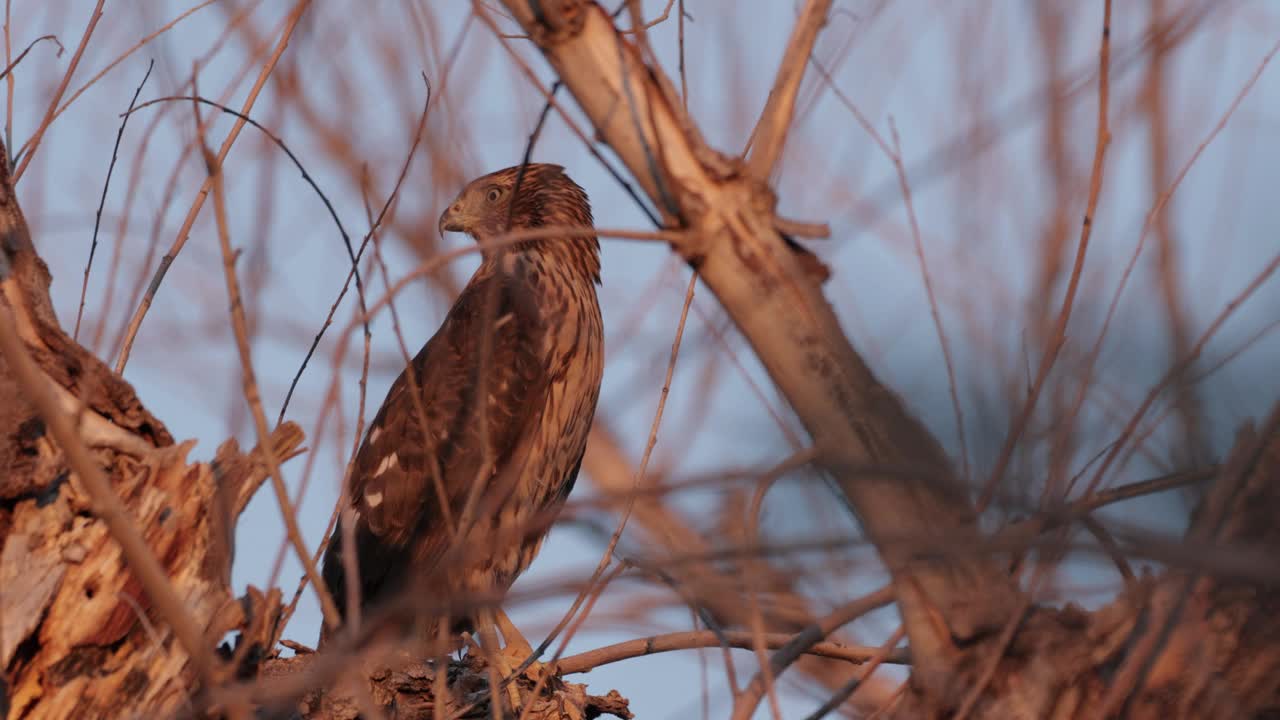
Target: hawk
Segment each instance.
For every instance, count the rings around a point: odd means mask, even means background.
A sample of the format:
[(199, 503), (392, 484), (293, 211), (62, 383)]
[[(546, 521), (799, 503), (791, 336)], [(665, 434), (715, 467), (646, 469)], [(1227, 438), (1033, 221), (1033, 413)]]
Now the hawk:
[[(374, 607), (410, 585), (455, 603), (470, 597), (501, 596), (529, 565), (577, 477), (599, 395), (603, 362), (603, 330), (596, 289), (601, 279), (597, 236), (580, 232), (594, 223), (587, 195), (557, 164), (528, 164), (493, 172), (469, 183), (440, 217), (439, 230), (465, 232), (483, 246), (481, 262), (440, 326), (390, 388), (357, 453), (348, 486), (359, 578), (347, 578), (341, 529), (336, 530), (323, 562), (323, 577), (342, 616), (347, 617), (347, 584), (358, 583), (362, 609)], [(575, 233), (504, 242), (510, 231), (557, 227), (580, 229)], [(508, 650), (529, 652), (528, 644), (500, 613), (488, 621), (501, 623)], [(469, 614), (432, 620), (448, 622), (454, 636), (480, 619)]]

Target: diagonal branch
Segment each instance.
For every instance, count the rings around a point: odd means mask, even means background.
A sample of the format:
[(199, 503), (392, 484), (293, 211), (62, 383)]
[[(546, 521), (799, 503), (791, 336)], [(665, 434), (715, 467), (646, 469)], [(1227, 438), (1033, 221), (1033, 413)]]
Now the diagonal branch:
[[(623, 660), (679, 650), (702, 648), (720, 648), (725, 641), (732, 647), (751, 651), (757, 639), (749, 631), (683, 631), (626, 641), (580, 653), (557, 661), (554, 668), (563, 675), (589, 672), (598, 667)], [(806, 645), (801, 652), (824, 658), (843, 660), (856, 665), (864, 664), (876, 657), (879, 652), (877, 648), (823, 641)], [(769, 648), (779, 649), (794, 641), (794, 636), (783, 633), (767, 633), (762, 637)], [(911, 658), (907, 649), (893, 649), (884, 660), (892, 664), (907, 664)]]
[(19, 182), (39, 146), (45, 133), (55, 117), (57, 107), (71, 80), (99, 21), (103, 15), (104, 0), (99, 0), (94, 8), (78, 46), (47, 109), (44, 117), (26, 146), (26, 152), (22, 154), (22, 159), (12, 173), (12, 184)]
[(820, 30), (826, 23), (832, 0), (808, 0), (794, 28), (771, 90), (748, 144), (749, 154), (747, 161), (749, 175), (766, 182), (781, 157), (794, 115), (796, 97), (811, 53)]
[[(916, 671), (924, 686), (938, 692), (965, 654), (954, 650), (953, 639), (968, 640), (1000, 630), (1019, 593), (993, 559), (979, 555), (926, 559), (893, 538), (916, 537), (926, 542), (977, 543), (980, 537), (967, 491), (955, 481), (950, 462), (939, 444), (890, 389), (881, 384), (847, 340), (830, 305), (774, 228), (769, 189), (711, 148), (685, 120), (676, 94), (661, 69), (647, 65), (638, 49), (618, 32), (606, 10), (586, 0), (560, 2), (535, 13), (527, 0), (503, 0), (506, 7), (541, 50), (607, 142), (658, 206), (687, 231), (672, 239), (673, 247), (695, 268), (729, 313), (812, 436), (819, 466), (834, 478), (892, 574), (894, 589), (917, 662)], [(910, 470), (879, 475), (854, 472), (869, 466)]]
[(222, 166), (202, 139), (202, 148), (214, 200), (215, 220), (224, 263), (224, 271), (228, 292), (232, 325), (240, 360), (244, 395), (251, 412), (254, 425), (286, 528), (286, 535), (312, 584), (321, 605), (325, 627), (334, 628), (339, 624), (340, 615), (305, 545), (298, 522), (296, 510), (290, 500), (280, 468), (280, 462), (269, 439), (271, 432), (268, 428), (253, 367), (245, 317), (234, 266), (238, 254), (232, 250), (228, 234)]
[[(116, 374), (122, 374), (129, 358), (133, 344), (142, 323), (169, 268), (185, 245), (194, 224), (212, 187), (212, 178), (206, 178), (195, 198), (173, 243), (154, 273), (145, 296), (131, 317), (115, 367)], [(288, 14), (286, 24), (275, 47), (263, 66), (240, 111), (242, 116), (248, 115), (288, 44), (305, 11), (310, 5), (310, 0), (299, 0)], [(243, 118), (237, 120), (222, 143), (217, 156), (217, 165), (222, 166), (247, 120)]]

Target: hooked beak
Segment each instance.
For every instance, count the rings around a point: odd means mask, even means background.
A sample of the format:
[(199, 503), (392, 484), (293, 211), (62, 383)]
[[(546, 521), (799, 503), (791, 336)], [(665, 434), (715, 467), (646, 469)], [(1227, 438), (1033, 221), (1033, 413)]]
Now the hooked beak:
[(461, 204), (457, 202), (453, 202), (442, 214), (438, 223), (438, 230), (441, 236), (447, 231), (463, 231), (464, 229), (462, 222), (461, 212)]

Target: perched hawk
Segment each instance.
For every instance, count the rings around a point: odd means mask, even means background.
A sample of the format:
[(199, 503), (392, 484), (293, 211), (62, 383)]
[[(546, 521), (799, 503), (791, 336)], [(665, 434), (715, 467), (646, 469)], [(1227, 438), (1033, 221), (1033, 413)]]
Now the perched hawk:
[[(373, 608), (418, 579), (418, 588), (458, 604), (470, 596), (502, 594), (529, 565), (576, 480), (599, 394), (603, 360), (602, 320), (595, 289), (600, 281), (599, 245), (595, 235), (568, 234), (485, 248), (482, 262), (436, 332), (392, 385), (356, 456), (349, 485), (362, 608)], [(556, 165), (531, 164), (509, 168), (478, 178), (467, 185), (439, 219), (440, 231), (463, 231), (482, 244), (518, 230), (543, 227), (590, 228), (593, 222), (587, 194)], [(342, 533), (338, 529), (324, 558), (323, 577), (340, 611), (347, 616), (347, 584)], [(472, 625), (470, 615), (446, 618), (454, 632)], [(513, 641), (507, 624), (503, 628), (509, 648)]]

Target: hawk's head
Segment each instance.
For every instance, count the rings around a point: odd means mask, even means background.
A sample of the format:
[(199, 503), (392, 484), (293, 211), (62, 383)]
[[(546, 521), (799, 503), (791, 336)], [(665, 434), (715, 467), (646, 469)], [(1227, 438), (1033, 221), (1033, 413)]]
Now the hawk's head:
[[(532, 163), (522, 166), (513, 166), (475, 179), (462, 190), (440, 217), (438, 230), (463, 232), (482, 242), (501, 237), (510, 230), (546, 227), (589, 228), (593, 226), (591, 208), (585, 191), (565, 174), (563, 167), (553, 164)], [(583, 268), (594, 281), (599, 282), (599, 244), (594, 234), (577, 233), (564, 238), (543, 238), (517, 243), (516, 249), (539, 249), (559, 256), (570, 265)]]
[(592, 219), (586, 193), (564, 173), (564, 168), (555, 164), (529, 163), (521, 176), (521, 166), (510, 167), (475, 179), (464, 188), (443, 213), (439, 222), (439, 230), (464, 232), (479, 240), (497, 237), (509, 228), (532, 228), (555, 224), (592, 225)]

